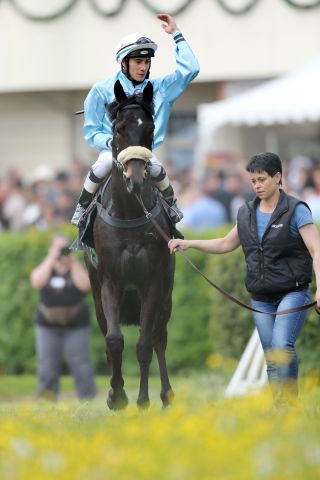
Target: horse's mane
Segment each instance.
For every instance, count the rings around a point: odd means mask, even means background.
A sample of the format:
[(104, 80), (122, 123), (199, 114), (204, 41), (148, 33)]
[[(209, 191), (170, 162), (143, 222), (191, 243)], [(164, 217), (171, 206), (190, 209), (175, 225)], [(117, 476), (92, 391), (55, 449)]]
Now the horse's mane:
[(122, 102), (114, 101), (107, 106), (107, 110), (110, 121), (114, 121), (119, 111), (125, 107), (129, 105), (135, 104), (139, 105), (153, 117), (154, 111), (154, 107), (153, 102), (148, 102), (144, 100), (140, 94), (134, 94), (129, 96), (128, 96), (126, 100)]

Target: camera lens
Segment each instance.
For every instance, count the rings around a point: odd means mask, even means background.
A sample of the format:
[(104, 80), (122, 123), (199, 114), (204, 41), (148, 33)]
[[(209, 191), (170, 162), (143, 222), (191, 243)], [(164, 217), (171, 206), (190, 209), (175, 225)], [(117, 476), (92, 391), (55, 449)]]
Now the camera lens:
[(71, 250), (67, 247), (62, 247), (60, 251), (61, 255), (63, 256), (67, 256), (71, 254)]

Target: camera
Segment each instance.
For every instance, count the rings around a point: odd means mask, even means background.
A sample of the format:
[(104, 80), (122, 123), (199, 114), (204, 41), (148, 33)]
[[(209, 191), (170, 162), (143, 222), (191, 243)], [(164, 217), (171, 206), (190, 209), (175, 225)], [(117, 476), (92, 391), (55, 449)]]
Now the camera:
[(62, 256), (69, 256), (71, 253), (71, 249), (70, 251), (69, 247), (65, 246), (66, 247), (62, 247), (60, 250), (61, 257)]

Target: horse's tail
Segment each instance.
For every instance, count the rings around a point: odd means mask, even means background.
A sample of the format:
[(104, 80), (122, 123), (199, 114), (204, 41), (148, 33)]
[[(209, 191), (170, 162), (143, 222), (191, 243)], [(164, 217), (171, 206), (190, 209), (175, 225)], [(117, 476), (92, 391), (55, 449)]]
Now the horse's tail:
[(140, 300), (136, 291), (131, 290), (126, 292), (122, 300), (120, 310), (120, 323), (127, 325), (140, 325), (140, 316), (141, 304)]

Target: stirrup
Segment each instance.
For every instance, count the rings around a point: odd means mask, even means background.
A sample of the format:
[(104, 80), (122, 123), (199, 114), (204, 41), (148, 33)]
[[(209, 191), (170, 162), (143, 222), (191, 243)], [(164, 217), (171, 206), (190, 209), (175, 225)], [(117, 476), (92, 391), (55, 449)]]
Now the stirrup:
[(70, 223), (78, 227), (80, 223), (84, 217), (85, 214), (87, 209), (81, 205), (79, 204), (78, 204), (75, 211)]
[(184, 216), (181, 210), (178, 208), (176, 199), (175, 199), (171, 202), (167, 202), (169, 207), (169, 214), (172, 221), (175, 224), (179, 222), (183, 219)]

